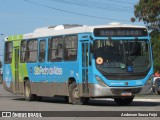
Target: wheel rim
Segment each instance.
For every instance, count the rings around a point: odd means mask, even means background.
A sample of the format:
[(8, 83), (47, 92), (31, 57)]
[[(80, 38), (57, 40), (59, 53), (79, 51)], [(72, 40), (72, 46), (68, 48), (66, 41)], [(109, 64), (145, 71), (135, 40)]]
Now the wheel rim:
[(28, 85), (26, 85), (26, 90), (25, 91), (26, 97), (29, 97), (30, 91), (30, 89)]
[(72, 94), (74, 99), (78, 100), (80, 98), (78, 88), (77, 87), (73, 90), (73, 94)]

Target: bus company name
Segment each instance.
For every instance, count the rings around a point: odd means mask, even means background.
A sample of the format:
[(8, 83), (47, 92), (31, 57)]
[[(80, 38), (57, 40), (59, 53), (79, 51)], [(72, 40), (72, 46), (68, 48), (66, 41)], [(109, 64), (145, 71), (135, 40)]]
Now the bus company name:
[(37, 75), (62, 75), (63, 71), (62, 68), (56, 67), (58, 66), (50, 67), (50, 68), (39, 66), (41, 67), (35, 66), (34, 69), (34, 74)]

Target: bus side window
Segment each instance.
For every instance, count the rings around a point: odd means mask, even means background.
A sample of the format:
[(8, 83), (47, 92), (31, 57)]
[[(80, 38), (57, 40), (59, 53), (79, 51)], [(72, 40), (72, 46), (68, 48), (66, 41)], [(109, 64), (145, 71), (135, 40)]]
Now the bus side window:
[(38, 40), (37, 40), (33, 39), (35, 40), (30, 40), (28, 41), (27, 45), (26, 58), (27, 56), (26, 62), (36, 62), (37, 61), (38, 49)]
[(25, 58), (26, 54), (26, 42), (27, 44), (26, 40), (24, 40), (22, 41), (21, 42), (20, 55), (20, 62), (23, 63), (27, 60), (25, 60), (26, 56)]
[(39, 61), (42, 62), (46, 61), (45, 60), (46, 52), (46, 41), (45, 40), (41, 40), (40, 43), (39, 57)]
[(65, 36), (65, 40), (64, 53), (64, 60), (71, 61), (73, 61), (77, 59), (77, 53), (78, 39), (77, 35), (72, 35), (70, 36)]
[(6, 42), (5, 45), (5, 63), (11, 63), (12, 61), (12, 55), (13, 47), (13, 43), (11, 42)]
[(59, 36), (61, 37), (56, 37), (51, 39), (51, 44), (50, 42), (51, 46), (49, 48), (49, 61), (62, 61), (63, 53), (63, 36)]

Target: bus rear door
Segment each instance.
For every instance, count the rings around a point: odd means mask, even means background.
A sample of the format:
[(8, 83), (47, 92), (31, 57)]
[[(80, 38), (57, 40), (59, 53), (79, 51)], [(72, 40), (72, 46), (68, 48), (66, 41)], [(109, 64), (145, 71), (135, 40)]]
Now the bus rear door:
[(14, 55), (15, 53), (14, 62), (15, 60), (14, 65), (14, 71), (15, 75), (14, 73), (15, 77), (14, 79), (15, 81), (15, 91), (14, 89), (15, 93), (21, 93), (20, 89), (21, 91), (20, 87), (19, 74), (19, 47), (14, 47)]

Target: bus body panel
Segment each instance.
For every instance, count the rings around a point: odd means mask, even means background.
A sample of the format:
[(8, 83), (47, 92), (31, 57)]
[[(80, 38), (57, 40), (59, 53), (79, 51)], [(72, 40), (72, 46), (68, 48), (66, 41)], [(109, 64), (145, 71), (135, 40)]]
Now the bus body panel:
[(10, 64), (5, 64), (7, 65), (3, 66), (3, 71), (6, 71), (4, 72), (3, 73), (3, 83), (4, 87), (7, 91), (12, 92), (14, 93), (13, 86), (13, 81), (14, 83), (12, 75), (11, 66)]
[[(45, 47), (46, 53), (45, 59), (42, 63), (38, 61), (39, 56), (40, 48), (38, 47), (37, 61), (32, 63), (28, 62), (22, 63), (20, 61), (20, 52), (21, 42), (23, 38), (23, 35), (11, 36), (9, 37), (8, 41), (12, 41), (13, 43), (12, 62), (9, 64), (4, 64), (3, 71), (5, 71), (3, 75), (3, 81), (5, 89), (11, 92), (16, 93), (24, 93), (24, 85), (26, 80), (29, 80), (31, 85), (31, 93), (40, 96), (50, 96), (48, 97), (57, 96), (69, 96), (69, 80), (74, 79), (77, 84), (80, 96), (87, 97), (117, 97), (117, 96), (121, 97), (123, 92), (128, 92), (133, 94), (131, 95), (142, 94), (150, 94), (152, 90), (152, 84), (147, 85), (147, 80), (152, 79), (153, 71), (153, 63), (151, 49), (150, 45), (150, 53), (151, 65), (150, 69), (144, 78), (134, 80), (132, 79), (109, 80), (97, 69), (96, 64), (95, 56), (92, 50), (92, 46), (97, 39), (98, 39), (103, 41), (109, 37), (95, 37), (92, 32), (85, 32), (83, 33), (78, 33), (78, 40), (77, 59), (73, 61), (66, 61), (64, 60), (55, 62), (48, 61), (49, 40), (53, 37), (53, 38), (58, 36), (50, 36), (34, 38), (38, 40), (38, 46), (43, 39), (46, 43), (46, 49)], [(122, 39), (123, 41), (128, 40), (132, 40), (136, 37), (113, 37), (113, 41)], [(148, 36), (144, 37), (138, 37), (139, 40), (144, 39), (150, 42), (149, 37)], [(97, 81), (97, 76), (100, 78), (105, 86), (100, 85), (99, 81)], [(63, 34), (63, 39), (68, 34)], [(25, 39), (26, 41), (30, 41), (30, 37), (29, 39)], [(17, 58), (14, 56), (18, 56)]]

